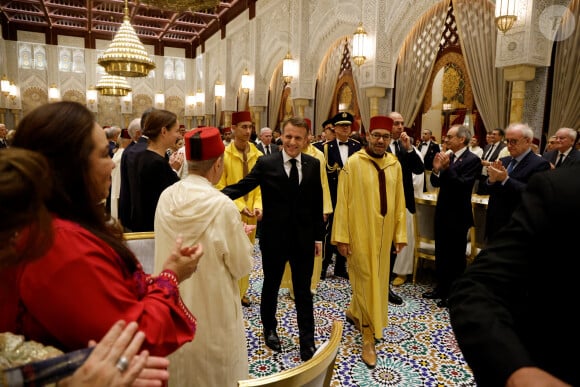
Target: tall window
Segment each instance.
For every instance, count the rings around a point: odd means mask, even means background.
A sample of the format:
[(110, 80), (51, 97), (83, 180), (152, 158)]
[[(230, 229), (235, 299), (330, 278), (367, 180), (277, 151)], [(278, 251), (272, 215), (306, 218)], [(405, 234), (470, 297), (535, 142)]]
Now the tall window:
[(26, 69), (46, 70), (46, 53), (45, 46), (41, 44), (23, 43), (18, 43), (18, 49), (19, 55), (18, 62), (19, 68)]

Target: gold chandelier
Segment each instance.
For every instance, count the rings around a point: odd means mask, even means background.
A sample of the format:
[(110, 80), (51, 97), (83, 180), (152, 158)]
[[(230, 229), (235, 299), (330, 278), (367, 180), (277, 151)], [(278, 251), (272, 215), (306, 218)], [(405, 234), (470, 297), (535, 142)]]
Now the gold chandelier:
[(95, 87), (101, 95), (110, 96), (126, 96), (132, 89), (125, 78), (123, 77), (107, 74), (102, 76)]
[(212, 10), (220, 4), (220, 0), (141, 0), (140, 3), (142, 4), (151, 6), (156, 8), (163, 9), (180, 12), (197, 12), (201, 11)]
[(155, 64), (149, 57), (144, 47), (130, 23), (127, 0), (125, 0), (124, 19), (122, 24), (119, 30), (114, 37), (113, 40), (103, 55), (98, 58), (98, 64), (104, 67), (105, 71), (109, 74), (118, 76), (135, 77), (144, 77), (148, 75), (149, 71), (155, 68)]

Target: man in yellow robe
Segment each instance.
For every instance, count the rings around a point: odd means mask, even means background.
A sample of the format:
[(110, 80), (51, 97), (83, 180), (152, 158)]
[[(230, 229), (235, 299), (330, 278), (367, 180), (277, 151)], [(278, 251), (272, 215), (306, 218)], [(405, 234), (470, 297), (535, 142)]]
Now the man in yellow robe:
[[(228, 185), (234, 184), (243, 179), (254, 166), (258, 158), (263, 155), (250, 140), (252, 130), (251, 113), (246, 111), (232, 113), (232, 125), (233, 141), (225, 148), (224, 157), (224, 168), (222, 176), (216, 186), (219, 191)], [(262, 200), (260, 188), (257, 187), (246, 195), (239, 198), (234, 201), (241, 215), (241, 218), (244, 223), (250, 225), (257, 225), (257, 221), (262, 219)], [(239, 283), (241, 301), (244, 306), (250, 306), (250, 301), (246, 295), (249, 285), (249, 275), (242, 278)], [(252, 244), (255, 242), (255, 230), (248, 235)]]
[(352, 292), (350, 305), (346, 312), (347, 320), (355, 325), (363, 337), (362, 360), (371, 368), (376, 365), (375, 338), (381, 340), (383, 329), (388, 323), (388, 299), (391, 246), (393, 242), (398, 253), (407, 243), (405, 198), (403, 186), (401, 165), (395, 156), (385, 151), (389, 144), (393, 120), (385, 116), (371, 117), (368, 137), (368, 147), (350, 156), (339, 176), (337, 199), (335, 210), (331, 241), (347, 259)]

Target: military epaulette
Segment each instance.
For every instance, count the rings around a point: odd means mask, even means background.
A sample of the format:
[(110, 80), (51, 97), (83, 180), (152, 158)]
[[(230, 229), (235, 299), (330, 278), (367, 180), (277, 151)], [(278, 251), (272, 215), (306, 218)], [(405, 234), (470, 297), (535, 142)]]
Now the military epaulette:
[(360, 140), (359, 142), (358, 140), (351, 138), (348, 139), (351, 140), (359, 144), (360, 144)]

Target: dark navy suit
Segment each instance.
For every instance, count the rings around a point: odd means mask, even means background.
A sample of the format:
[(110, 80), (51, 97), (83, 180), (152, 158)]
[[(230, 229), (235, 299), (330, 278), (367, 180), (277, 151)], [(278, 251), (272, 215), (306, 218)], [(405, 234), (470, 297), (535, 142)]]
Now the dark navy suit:
[[(561, 166), (567, 166), (580, 160), (580, 151), (579, 151), (573, 147), (572, 148), (561, 164)], [(542, 157), (553, 165), (556, 165), (559, 153), (559, 150), (553, 150), (545, 153)]]
[(121, 157), (120, 171), (121, 175), (121, 179), (119, 199), (119, 219), (126, 230), (132, 230), (133, 227), (132, 222), (133, 216), (131, 206), (130, 170), (131, 171), (135, 170), (135, 158), (137, 154), (146, 150), (148, 145), (148, 138), (141, 136), (137, 142), (133, 142), (126, 148)]
[(481, 171), (481, 159), (467, 149), (447, 169), (440, 171), (439, 177), (433, 172), (430, 178), (433, 187), (440, 187), (438, 195), (435, 213), (435, 245), (436, 263), (437, 291), (443, 299), (447, 298), (452, 282), (464, 272), (466, 265), (466, 251), (468, 230), (473, 224), (473, 218), (471, 197), (474, 184)]
[[(326, 170), (333, 210), (336, 206), (338, 181), (339, 173), (343, 166), (339, 148), (339, 139), (324, 143), (322, 150), (325, 156), (326, 162)], [(336, 246), (332, 245), (330, 240), (331, 236), (333, 221), (333, 214), (329, 214), (327, 221), (323, 249), (323, 265), (321, 278), (323, 278), (327, 269), (331, 262), (333, 254), (336, 254), (335, 270), (334, 274), (345, 275), (346, 271), (346, 258), (340, 255)], [(350, 138), (346, 141), (348, 148), (348, 157), (361, 149), (361, 143), (355, 140)]]
[[(538, 172), (550, 169), (550, 163), (543, 158), (537, 156), (531, 149), (516, 165), (513, 170), (509, 173), (509, 177), (505, 183), (496, 182), (491, 185), (487, 183), (490, 194), (486, 218), (486, 226), (485, 233), (488, 243), (501, 227), (503, 227), (510, 219), (512, 214), (521, 201), (521, 193), (524, 191), (531, 176)], [(500, 160), (505, 168), (507, 169), (512, 157), (508, 156), (501, 159)]]
[(264, 274), (264, 281), (262, 289), (260, 311), (264, 331), (275, 330), (277, 326), (276, 314), (278, 293), (286, 262), (290, 264), (294, 289), (301, 349), (314, 346), (314, 328), (313, 303), (310, 288), (313, 270), (315, 241), (321, 241), (324, 233), (323, 221), (322, 186), (320, 175), (320, 163), (316, 158), (302, 153), (301, 158), (302, 179), (297, 192), (291, 185), (289, 178), (284, 168), (283, 152), (275, 152), (269, 155), (261, 156), (249, 174), (237, 183), (224, 188), (222, 192), (231, 198), (235, 199), (251, 191), (259, 185), (262, 193), (263, 213), (261, 237), (259, 241), (262, 254), (262, 262)]

